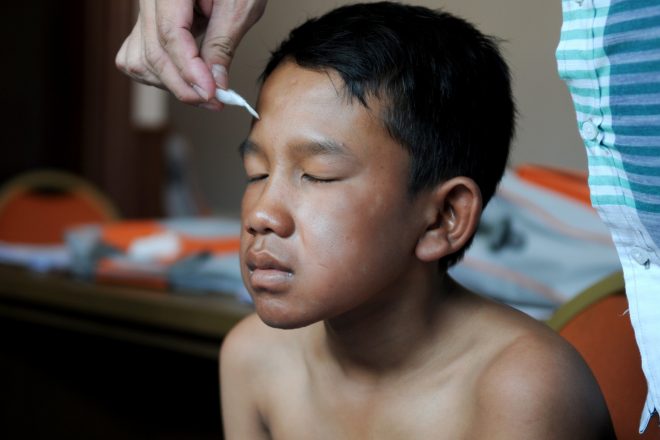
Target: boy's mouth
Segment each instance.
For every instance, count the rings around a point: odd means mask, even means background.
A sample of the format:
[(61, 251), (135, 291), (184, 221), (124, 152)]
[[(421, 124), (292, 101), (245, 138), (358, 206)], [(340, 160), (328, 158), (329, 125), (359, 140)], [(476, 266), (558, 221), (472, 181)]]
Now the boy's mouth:
[(249, 273), (249, 278), (251, 286), (258, 290), (278, 290), (278, 288), (282, 288), (284, 284), (289, 282), (292, 277), (294, 272), (287, 264), (276, 257), (266, 252), (261, 251), (259, 252), (248, 252), (246, 262)]
[(259, 252), (249, 252), (247, 256), (247, 264), (248, 268), (251, 272), (255, 270), (273, 270), (291, 273), (293, 273), (291, 269), (277, 258), (266, 252), (261, 251)]

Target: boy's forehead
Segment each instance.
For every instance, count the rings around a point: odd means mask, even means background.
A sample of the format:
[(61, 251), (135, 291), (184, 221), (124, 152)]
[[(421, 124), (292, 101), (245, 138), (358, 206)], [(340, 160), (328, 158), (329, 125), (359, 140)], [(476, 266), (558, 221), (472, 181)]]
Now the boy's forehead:
[(326, 105), (331, 102), (337, 104), (350, 106), (352, 102), (345, 90), (345, 85), (340, 75), (332, 69), (315, 70), (302, 67), (292, 61), (285, 61), (276, 68), (266, 79), (260, 92), (258, 106), (269, 106), (286, 104), (293, 105)]
[(352, 149), (356, 146), (369, 144), (379, 140), (392, 140), (380, 114), (381, 106), (376, 98), (369, 103), (369, 108), (355, 98), (351, 98), (340, 75), (332, 69), (315, 70), (302, 67), (291, 61), (285, 61), (270, 74), (262, 87), (256, 108), (261, 118), (253, 124), (250, 140), (257, 144), (265, 141), (271, 142), (277, 139), (288, 139), (285, 143), (304, 143), (309, 140), (321, 143), (332, 143)]

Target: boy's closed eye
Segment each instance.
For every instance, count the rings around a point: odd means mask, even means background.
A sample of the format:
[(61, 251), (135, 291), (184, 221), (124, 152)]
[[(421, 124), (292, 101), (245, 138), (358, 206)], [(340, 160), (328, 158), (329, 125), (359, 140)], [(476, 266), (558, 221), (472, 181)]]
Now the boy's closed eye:
[(258, 181), (266, 179), (268, 176), (267, 174), (258, 174), (254, 175), (248, 175), (246, 179), (246, 180), (248, 184), (258, 182)]
[(302, 175), (302, 179), (311, 183), (326, 183), (335, 182), (339, 180), (338, 178), (326, 177), (317, 176), (306, 173)]
[(348, 149), (333, 142), (318, 143), (314, 142), (295, 144), (274, 155), (272, 149), (263, 148), (251, 140), (247, 140), (240, 146), (240, 152), (247, 177), (247, 184), (263, 181), (270, 177), (275, 173), (285, 172), (302, 183), (331, 183), (345, 180), (356, 174), (360, 168), (360, 162)]
[[(301, 176), (301, 180), (306, 182), (313, 183), (327, 183), (336, 182), (340, 180), (340, 178), (323, 176), (318, 175), (314, 175), (307, 173), (303, 173)], [(257, 182), (262, 181), (268, 178), (270, 176), (267, 174), (248, 174), (247, 179), (248, 184)]]

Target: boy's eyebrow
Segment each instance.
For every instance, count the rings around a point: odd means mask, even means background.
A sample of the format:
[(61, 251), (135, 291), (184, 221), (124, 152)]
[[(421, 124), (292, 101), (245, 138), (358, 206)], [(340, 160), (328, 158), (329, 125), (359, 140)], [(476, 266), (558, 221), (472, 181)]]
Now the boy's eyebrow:
[(353, 156), (353, 152), (343, 144), (330, 139), (323, 139), (321, 140), (315, 140), (299, 144), (295, 144), (292, 148), (295, 152), (303, 156), (326, 155)]
[(241, 158), (243, 158), (246, 154), (251, 153), (257, 153), (261, 151), (260, 147), (249, 139), (245, 139), (239, 146), (238, 150)]
[[(321, 140), (315, 140), (293, 145), (292, 150), (298, 154), (305, 156), (322, 155), (354, 156), (349, 148), (342, 144), (330, 139), (323, 139)], [(258, 154), (262, 151), (261, 147), (257, 144), (249, 139), (245, 139), (239, 146), (239, 153), (242, 158), (247, 154), (252, 153)]]

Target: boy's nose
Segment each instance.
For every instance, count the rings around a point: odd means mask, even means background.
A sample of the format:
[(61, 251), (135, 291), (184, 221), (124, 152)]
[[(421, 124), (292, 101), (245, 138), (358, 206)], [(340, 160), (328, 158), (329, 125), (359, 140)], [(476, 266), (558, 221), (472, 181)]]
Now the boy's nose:
[(294, 227), (293, 219), (288, 210), (286, 200), (284, 200), (285, 195), (280, 192), (275, 192), (270, 188), (265, 190), (251, 207), (247, 213), (244, 213), (244, 227), (248, 233), (254, 235), (272, 233), (281, 237), (288, 237), (293, 233)]

